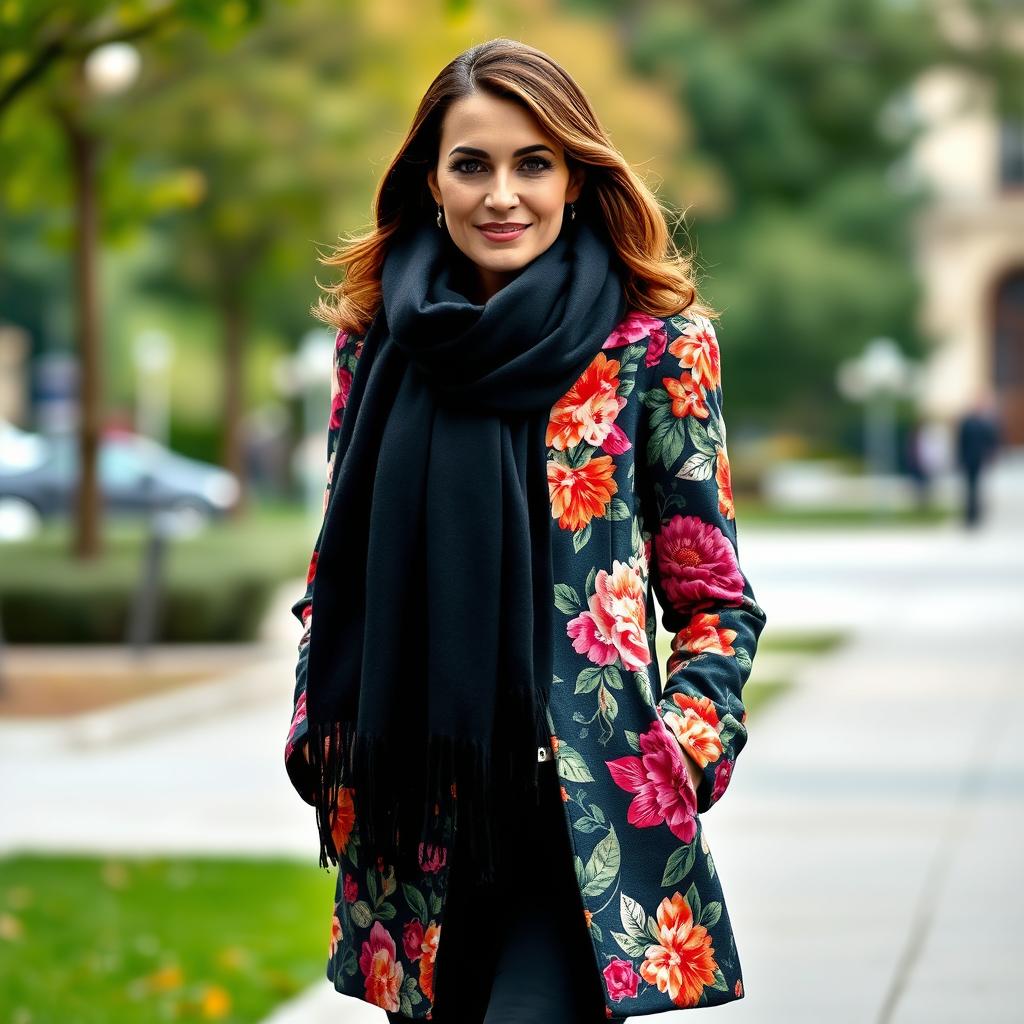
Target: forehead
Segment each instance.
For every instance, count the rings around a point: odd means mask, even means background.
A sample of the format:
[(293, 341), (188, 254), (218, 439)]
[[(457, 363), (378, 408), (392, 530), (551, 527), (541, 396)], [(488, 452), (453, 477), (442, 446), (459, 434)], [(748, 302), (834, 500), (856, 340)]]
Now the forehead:
[(447, 110), (442, 127), (441, 146), (443, 154), (447, 154), (454, 145), (467, 145), (486, 150), (493, 155), (507, 154), (524, 145), (545, 142), (558, 152), (560, 148), (556, 140), (546, 134), (532, 113), (518, 102), (496, 97), (486, 93), (478, 92), (455, 100)]

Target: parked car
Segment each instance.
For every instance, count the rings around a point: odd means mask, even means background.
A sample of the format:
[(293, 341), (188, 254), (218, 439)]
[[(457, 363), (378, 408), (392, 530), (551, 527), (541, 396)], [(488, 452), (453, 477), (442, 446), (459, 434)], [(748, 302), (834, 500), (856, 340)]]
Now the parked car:
[[(123, 430), (107, 430), (101, 436), (98, 457), (99, 488), (105, 513), (117, 517), (137, 517), (157, 512), (173, 516), (185, 531), (225, 514), (237, 503), (241, 489), (237, 477), (222, 468), (180, 455), (149, 438)], [(10, 424), (0, 424), (0, 539), (18, 539), (33, 535), (45, 520), (70, 514), (77, 492), (79, 475), (78, 436), (70, 433), (45, 436), (22, 431)]]

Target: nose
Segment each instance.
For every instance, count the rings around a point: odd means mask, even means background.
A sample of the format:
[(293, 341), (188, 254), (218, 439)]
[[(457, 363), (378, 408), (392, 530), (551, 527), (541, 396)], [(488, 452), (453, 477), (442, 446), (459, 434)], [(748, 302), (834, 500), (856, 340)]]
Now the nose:
[(499, 171), (496, 176), (495, 186), (488, 196), (488, 205), (494, 208), (502, 209), (518, 204), (518, 196), (511, 190), (508, 172)]

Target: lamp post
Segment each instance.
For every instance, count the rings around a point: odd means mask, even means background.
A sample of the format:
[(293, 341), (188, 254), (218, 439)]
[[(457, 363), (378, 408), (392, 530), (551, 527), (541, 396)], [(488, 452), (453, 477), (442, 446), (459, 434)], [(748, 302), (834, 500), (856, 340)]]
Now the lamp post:
[[(328, 410), (324, 398), (325, 389), (329, 392), (334, 338), (331, 331), (324, 329), (312, 329), (304, 335), (294, 355), (280, 360), (274, 370), (278, 389), (290, 397), (301, 396), (303, 412), (303, 434), (300, 446), (300, 472), (306, 497), (306, 506), (311, 518), (321, 517), (323, 497), (326, 480), (326, 429)], [(307, 450), (317, 444), (322, 445), (323, 459), (318, 462), (304, 456)], [(310, 471), (309, 467), (314, 464), (322, 467), (319, 474)]]
[(75, 553), (81, 557), (93, 557), (99, 553), (99, 520), (100, 500), (97, 461), (102, 429), (101, 364), (102, 344), (98, 281), (99, 221), (96, 180), (100, 141), (86, 124), (83, 112), (91, 101), (91, 95), (108, 96), (126, 90), (138, 75), (139, 57), (134, 47), (126, 43), (111, 43), (95, 48), (76, 66), (74, 88), (70, 97), (54, 104), (53, 108), (64, 131), (72, 173), (74, 197), (74, 257), (77, 300), (77, 329), (80, 366), (79, 389), (79, 511)]
[(896, 471), (896, 431), (895, 404), (898, 397), (913, 393), (918, 371), (917, 364), (906, 358), (896, 342), (888, 337), (876, 337), (869, 341), (859, 356), (841, 363), (837, 371), (837, 386), (843, 397), (862, 402), (864, 410), (864, 437), (866, 461), (876, 489), (876, 511), (881, 511), (885, 504), (886, 494), (884, 478)]
[(167, 447), (169, 438), (169, 399), (170, 391), (168, 370), (173, 358), (173, 347), (168, 334), (156, 329), (143, 330), (134, 340), (133, 353), (137, 376), (136, 391), (136, 431)]

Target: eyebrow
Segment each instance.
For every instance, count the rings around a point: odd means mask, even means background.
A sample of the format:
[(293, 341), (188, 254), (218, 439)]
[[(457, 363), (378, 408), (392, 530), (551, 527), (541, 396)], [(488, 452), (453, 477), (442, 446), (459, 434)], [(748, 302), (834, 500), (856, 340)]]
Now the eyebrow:
[[(473, 156), (486, 158), (490, 155), (484, 150), (466, 146), (457, 146), (450, 151), (449, 156), (457, 152), (461, 152)], [(535, 151), (546, 150), (554, 155), (554, 151), (548, 146), (544, 144), (535, 144), (529, 146), (523, 147), (514, 151), (513, 157), (518, 157)]]

